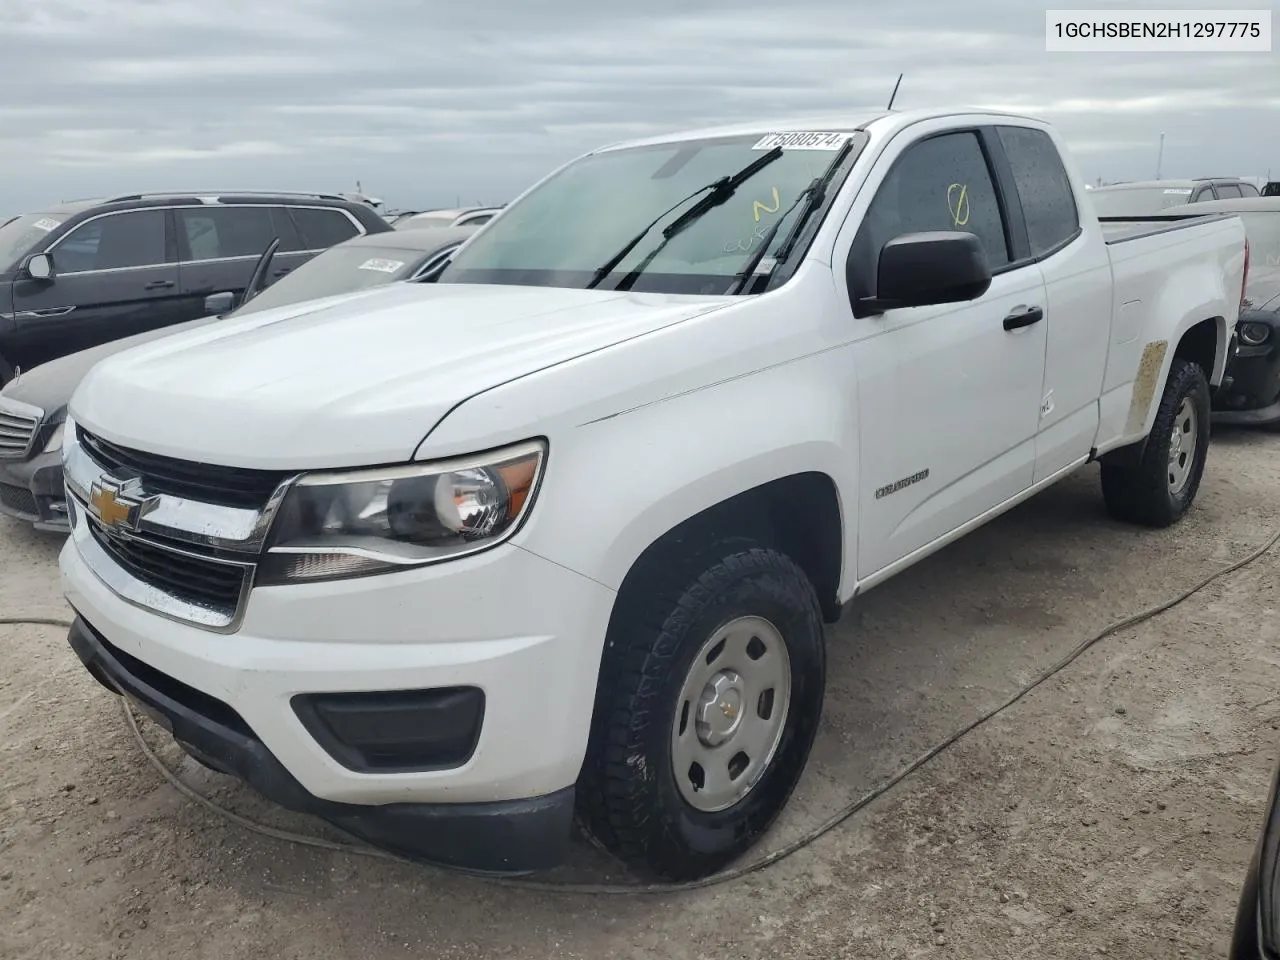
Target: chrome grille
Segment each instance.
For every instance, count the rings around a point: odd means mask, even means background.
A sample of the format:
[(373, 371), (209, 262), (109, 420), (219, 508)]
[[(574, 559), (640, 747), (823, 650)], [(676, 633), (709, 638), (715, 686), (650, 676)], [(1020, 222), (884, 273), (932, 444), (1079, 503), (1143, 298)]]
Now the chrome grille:
[(122, 447), (93, 434), (71, 421), (67, 425), (63, 453), (64, 475), (72, 541), (86, 564), (111, 591), (125, 601), (168, 618), (220, 633), (232, 633), (239, 627), (272, 516), (287, 489), (279, 474), (197, 463)]
[(133, 577), (185, 602), (203, 607), (229, 618), (235, 615), (248, 572), (243, 565), (232, 564), (182, 551), (176, 551), (156, 543), (134, 537), (120, 537), (106, 533), (94, 519), (89, 521), (91, 535), (107, 554)]
[(142, 476), (150, 492), (181, 497), (211, 504), (246, 509), (262, 509), (286, 475), (280, 472), (203, 463), (172, 458), (120, 446), (77, 426), (77, 440), (96, 463), (114, 476)]
[(11, 459), (25, 459), (32, 447), (45, 412), (39, 408), (5, 397), (0, 397), (0, 458)]

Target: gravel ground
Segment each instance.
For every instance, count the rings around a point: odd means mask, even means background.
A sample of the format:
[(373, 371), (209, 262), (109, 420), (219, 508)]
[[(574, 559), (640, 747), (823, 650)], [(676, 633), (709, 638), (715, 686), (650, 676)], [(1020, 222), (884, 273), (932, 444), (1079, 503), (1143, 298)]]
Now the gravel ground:
[[(0, 684), (0, 957), (18, 960), (127, 957), (145, 960), (356, 957), (709, 958), (1144, 958), (1223, 956), (1280, 738), (1280, 630), (1275, 619), (1277, 550), (1154, 620), (1118, 633), (818, 842), (762, 873), (722, 886), (680, 895), (602, 898), (501, 887), (436, 871), (263, 838), (204, 810), (172, 789), (140, 755), (114, 699), (87, 677), (56, 628), (0, 627), (6, 662)], [(797, 836), (990, 707), (1104, 625), (1169, 596), (1260, 544), (1279, 526), (1280, 436), (1234, 432), (1217, 434), (1197, 507), (1171, 531), (1131, 530), (1105, 518), (1092, 467), (872, 592), (830, 634), (830, 687), (822, 732), (800, 791), (760, 853)], [(0, 520), (0, 616), (67, 616), (55, 570), (60, 540)], [(144, 734), (189, 785), (253, 820), (320, 837), (325, 827), (270, 807), (238, 784), (194, 766), (146, 724)], [(573, 879), (620, 879), (585, 846), (560, 874)]]

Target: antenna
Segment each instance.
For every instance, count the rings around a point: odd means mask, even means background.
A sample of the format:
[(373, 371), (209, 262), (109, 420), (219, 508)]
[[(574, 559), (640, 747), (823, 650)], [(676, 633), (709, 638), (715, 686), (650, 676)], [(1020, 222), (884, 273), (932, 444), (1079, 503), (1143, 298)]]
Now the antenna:
[(894, 87), (886, 110), (892, 110), (894, 101), (903, 77), (903, 73), (900, 73)]

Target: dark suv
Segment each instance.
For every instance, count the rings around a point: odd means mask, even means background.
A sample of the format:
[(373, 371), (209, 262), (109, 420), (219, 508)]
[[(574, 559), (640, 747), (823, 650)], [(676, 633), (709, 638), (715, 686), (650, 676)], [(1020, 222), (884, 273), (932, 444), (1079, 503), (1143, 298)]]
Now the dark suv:
[(326, 248), (358, 235), (391, 231), (391, 227), (371, 206), (335, 195), (275, 193), (141, 194), (104, 200), (65, 203), (42, 212), (16, 217), (0, 226), (0, 386), (12, 378), (15, 372), (95, 345), (203, 316), (208, 295), (230, 292), (238, 301), (260, 256), (275, 237), (281, 239), (268, 283)]

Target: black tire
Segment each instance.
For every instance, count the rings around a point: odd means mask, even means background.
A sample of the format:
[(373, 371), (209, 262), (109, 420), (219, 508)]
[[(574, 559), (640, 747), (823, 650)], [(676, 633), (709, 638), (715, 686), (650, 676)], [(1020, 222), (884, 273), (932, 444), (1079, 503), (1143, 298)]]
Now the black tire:
[[(1103, 461), (1101, 474), (1103, 495), (1109, 513), (1118, 520), (1153, 527), (1166, 527), (1180, 520), (1194, 500), (1202, 479), (1210, 438), (1210, 391), (1204, 372), (1199, 365), (1180, 358), (1174, 358), (1153, 424), (1140, 459), (1135, 463), (1127, 464)], [(1193, 449), (1185, 454), (1191, 457), (1190, 471), (1182, 487), (1176, 492), (1170, 488), (1169, 467), (1175, 421), (1184, 400), (1189, 401), (1195, 413), (1196, 433)]]
[[(801, 569), (787, 556), (747, 540), (721, 541), (687, 560), (651, 563), (625, 584), (607, 634), (588, 749), (577, 790), (579, 826), (597, 843), (639, 873), (667, 880), (692, 880), (715, 873), (754, 844), (785, 806), (805, 766), (821, 716), (826, 666), (823, 623), (815, 590)], [(744, 616), (762, 617), (776, 627), (790, 661), (790, 695), (780, 740), (749, 792), (727, 809), (709, 813), (693, 807), (681, 794), (673, 767), (672, 735), (684, 683), (698, 653), (722, 625)]]
[(1237, 905), (1237, 909), (1229, 949), (1228, 960), (1256, 960), (1265, 956), (1258, 940), (1258, 901), (1260, 858), (1260, 849), (1255, 849)]

